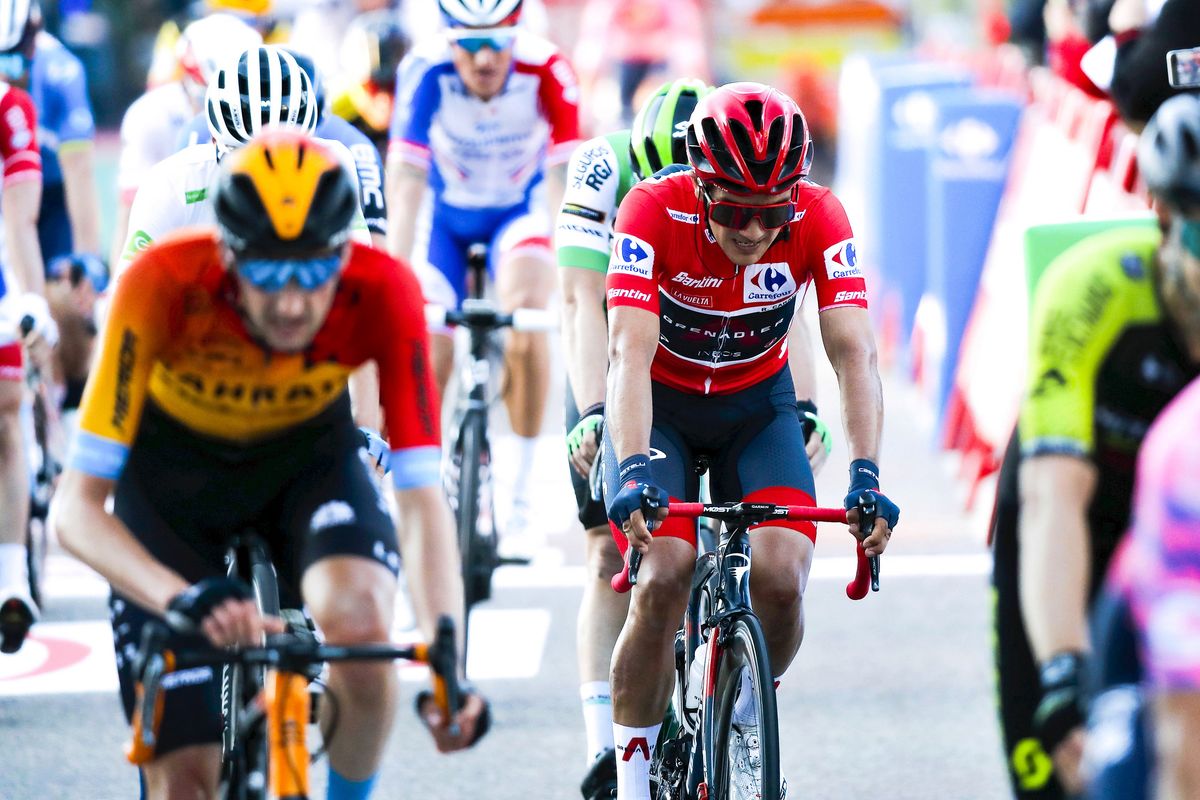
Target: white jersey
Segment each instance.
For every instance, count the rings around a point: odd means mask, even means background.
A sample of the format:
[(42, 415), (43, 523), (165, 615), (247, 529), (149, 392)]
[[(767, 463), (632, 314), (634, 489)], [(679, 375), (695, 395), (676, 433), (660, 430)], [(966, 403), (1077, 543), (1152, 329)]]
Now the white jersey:
[(560, 266), (584, 268), (602, 272), (607, 272), (615, 220), (619, 204), (635, 182), (629, 152), (629, 130), (622, 130), (606, 136), (599, 136), (585, 142), (576, 149), (567, 165), (566, 186), (556, 223), (555, 242)]
[(180, 133), (191, 123), (198, 111), (181, 82), (174, 81), (149, 90), (131, 104), (125, 113), (121, 123), (120, 134), (122, 148), (118, 164), (117, 185), (122, 198), (126, 203), (130, 202), (155, 165), (172, 155), (176, 151)]
[[(216, 146), (210, 142), (187, 147), (155, 165), (136, 193), (130, 212), (127, 240), (113, 274), (117, 279), (137, 255), (155, 241), (172, 232), (192, 226), (211, 226), (217, 224), (212, 203), (212, 194), (219, 172)], [(353, 155), (342, 143), (331, 140), (315, 139), (334, 152), (352, 177), (356, 174)], [(352, 239), (370, 245), (370, 237), (360, 206), (352, 223)]]

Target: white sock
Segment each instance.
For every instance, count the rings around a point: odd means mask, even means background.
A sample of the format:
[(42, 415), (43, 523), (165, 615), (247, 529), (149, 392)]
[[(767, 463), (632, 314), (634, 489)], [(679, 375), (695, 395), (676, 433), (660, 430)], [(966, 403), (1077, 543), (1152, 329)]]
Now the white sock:
[(15, 587), (25, 588), (27, 579), (26, 549), (24, 543), (5, 543), (0, 545), (0, 589)]
[(617, 800), (651, 800), (649, 780), (650, 763), (652, 759), (661, 723), (648, 727), (629, 727), (613, 723), (613, 732), (616, 745), (618, 788)]
[(606, 749), (614, 748), (610, 683), (606, 681), (597, 681), (581, 684), (580, 691), (586, 736), (587, 754), (587, 765), (591, 764)]
[(517, 436), (518, 460), (517, 459), (518, 473), (518, 480), (532, 474), (537, 449), (538, 437), (533, 437)]

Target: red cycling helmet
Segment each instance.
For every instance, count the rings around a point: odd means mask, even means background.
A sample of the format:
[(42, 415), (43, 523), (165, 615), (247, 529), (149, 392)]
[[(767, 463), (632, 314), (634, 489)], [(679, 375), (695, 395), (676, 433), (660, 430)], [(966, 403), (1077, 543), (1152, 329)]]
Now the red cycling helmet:
[(702, 99), (692, 114), (687, 130), (687, 159), (700, 181), (712, 181), (733, 192), (773, 194), (788, 190), (807, 175), (812, 161), (812, 144), (807, 124), (797, 104), (783, 92), (760, 83), (738, 82), (722, 86)]

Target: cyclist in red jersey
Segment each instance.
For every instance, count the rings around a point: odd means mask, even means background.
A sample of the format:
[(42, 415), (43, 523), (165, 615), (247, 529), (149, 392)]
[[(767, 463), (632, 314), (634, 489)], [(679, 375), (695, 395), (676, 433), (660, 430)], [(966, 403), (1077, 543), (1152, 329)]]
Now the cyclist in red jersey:
[[(639, 507), (643, 489), (656, 486), (673, 499), (695, 498), (694, 456), (709, 456), (713, 500), (758, 499), (812, 505), (814, 490), (787, 364), (787, 333), (802, 291), (810, 280), (816, 287), (823, 342), (839, 380), (847, 439), (852, 459), (848, 509), (863, 491), (876, 491), (880, 517), (863, 542), (868, 556), (882, 553), (898, 518), (898, 508), (878, 491), (877, 457), (882, 420), (882, 395), (854, 237), (841, 204), (829, 190), (805, 180), (813, 150), (805, 120), (795, 102), (778, 90), (752, 82), (724, 85), (699, 103), (686, 130), (690, 171), (643, 182), (631, 190), (619, 209), (607, 282), (610, 346), (605, 465), (609, 517), (622, 552), (631, 546), (646, 554), (613, 660), (612, 691), (620, 800), (649, 800), (648, 765), (672, 685), (674, 635), (685, 606), (694, 567), (695, 526), (668, 518), (652, 535)], [(753, 528), (750, 541), (761, 567), (751, 573), (751, 594), (766, 633), (773, 675), (784, 674), (802, 639), (802, 598), (816, 538), (813, 524), (784, 522)], [(735, 743), (752, 763), (758, 743), (753, 699), (747, 690), (734, 712)], [(752, 797), (757, 790), (748, 774), (738, 785)], [(858, 535), (855, 510), (850, 531)]]
[[(25, 534), (29, 504), (29, 481), (20, 422), (24, 372), (18, 323), (23, 315), (33, 311), (39, 331), (50, 322), (44, 299), (44, 280), (42, 259), (37, 232), (37, 221), (42, 189), (42, 164), (36, 136), (36, 113), (29, 93), (0, 81), (0, 156), (3, 160), (3, 227), (9, 268), (7, 278), (15, 278), (15, 286), (0, 272), (0, 652), (16, 652), (39, 613), (30, 595), (26, 570)], [(0, 47), (6, 41), (0, 28)]]

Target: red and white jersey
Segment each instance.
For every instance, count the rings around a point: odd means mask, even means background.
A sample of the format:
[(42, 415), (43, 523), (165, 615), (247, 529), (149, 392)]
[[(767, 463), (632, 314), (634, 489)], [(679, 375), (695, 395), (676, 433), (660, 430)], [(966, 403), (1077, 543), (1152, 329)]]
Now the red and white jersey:
[(723, 253), (706, 224), (690, 170), (643, 182), (631, 189), (619, 208), (606, 284), (608, 307), (630, 306), (650, 311), (660, 316), (660, 343), (652, 367), (653, 380), (687, 393), (728, 395), (773, 376), (787, 361), (787, 336), (798, 301), (810, 280), (815, 284), (819, 310), (867, 305), (865, 283), (859, 269), (854, 235), (841, 203), (827, 188), (808, 182), (800, 184), (794, 220), (756, 264), (738, 268)]
[(519, 27), (513, 44), (511, 71), (503, 90), (487, 102), (469, 93), (453, 64), (450, 42), (442, 36), (412, 50), (398, 67), (396, 104), (390, 130), (389, 151), (399, 152), (404, 161), (430, 170), (430, 185), (439, 201), (456, 208), (507, 208), (527, 201), (530, 190), (541, 178), (544, 168), (566, 163), (579, 141), (578, 86), (573, 68), (553, 44)]
[(25, 180), (42, 179), (42, 163), (36, 136), (37, 125), (34, 105), (29, 93), (5, 83), (0, 82), (0, 154), (3, 158), (3, 182), (5, 186)]

